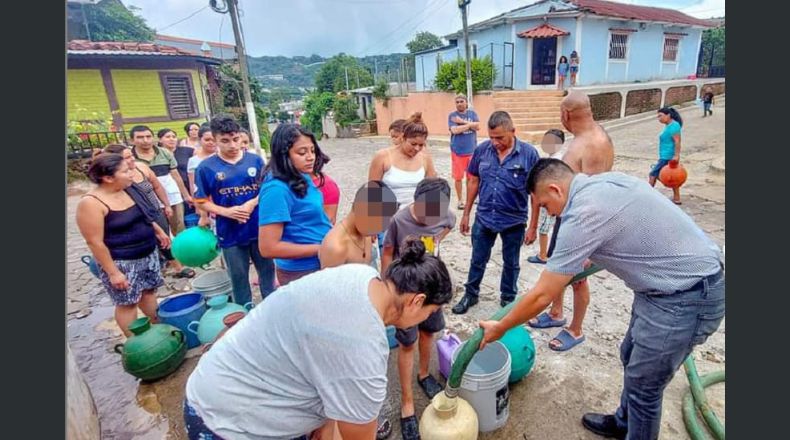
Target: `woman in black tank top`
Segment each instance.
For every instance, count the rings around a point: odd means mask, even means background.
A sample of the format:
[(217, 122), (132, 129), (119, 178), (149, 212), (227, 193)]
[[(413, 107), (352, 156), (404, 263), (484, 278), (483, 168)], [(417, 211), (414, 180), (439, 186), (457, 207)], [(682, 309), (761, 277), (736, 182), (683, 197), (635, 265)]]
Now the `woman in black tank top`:
[[(175, 215), (169, 203), (166, 192), (152, 170), (142, 163), (137, 163), (131, 151), (128, 147), (118, 144), (111, 144), (104, 148), (103, 153), (120, 153), (132, 171), (132, 187), (127, 192), (133, 189), (140, 193), (148, 203), (141, 207), (145, 211), (147, 210), (164, 232), (169, 236), (171, 232), (168, 216)], [(169, 249), (159, 249), (167, 263), (166, 267), (171, 269), (173, 275), (178, 278), (191, 278), (195, 276), (195, 271), (190, 268), (186, 268), (174, 258)]]
[(115, 305), (115, 318), (124, 335), (131, 336), (127, 326), (137, 317), (137, 307), (155, 323), (157, 304), (155, 290), (164, 283), (160, 273), (157, 246), (170, 247), (170, 238), (136, 202), (125, 190), (132, 185), (132, 172), (122, 155), (111, 153), (102, 153), (95, 156), (87, 175), (98, 186), (83, 197), (78, 204), (76, 218), (78, 226), (100, 268), (100, 279)]

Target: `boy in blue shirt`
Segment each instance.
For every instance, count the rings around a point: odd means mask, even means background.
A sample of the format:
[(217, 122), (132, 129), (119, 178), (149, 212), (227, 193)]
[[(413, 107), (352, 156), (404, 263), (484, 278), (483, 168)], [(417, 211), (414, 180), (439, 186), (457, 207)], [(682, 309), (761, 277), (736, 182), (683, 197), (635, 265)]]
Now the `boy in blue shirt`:
[(213, 118), (210, 124), (213, 136), (218, 147), (218, 153), (202, 161), (195, 172), (196, 190), (194, 200), (201, 209), (200, 226), (208, 226), (210, 222), (207, 213), (213, 213), (216, 217), (216, 231), (231, 281), (233, 290), (233, 300), (238, 304), (245, 304), (251, 301), (251, 290), (249, 280), (249, 266), (251, 258), (258, 274), (261, 295), (263, 299), (274, 290), (274, 265), (272, 260), (261, 256), (258, 249), (258, 196), (264, 163), (261, 157), (242, 150), (240, 144), (241, 126), (230, 116), (223, 115)]

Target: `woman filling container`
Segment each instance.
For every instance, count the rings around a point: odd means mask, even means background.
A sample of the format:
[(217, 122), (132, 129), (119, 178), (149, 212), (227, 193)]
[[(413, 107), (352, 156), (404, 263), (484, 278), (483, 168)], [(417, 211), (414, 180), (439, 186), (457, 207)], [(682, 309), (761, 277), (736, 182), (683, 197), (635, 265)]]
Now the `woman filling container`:
[(314, 273), (277, 290), (267, 298), (265, 305), (253, 309), (248, 316), (233, 327), (202, 357), (187, 382), (184, 415), (189, 438), (210, 438), (213, 434), (225, 438), (306, 438), (312, 433), (337, 422), (337, 427), (344, 440), (374, 439), (376, 429), (376, 418), (386, 394), (389, 349), (385, 329), (386, 324), (406, 328), (421, 322), (452, 298), (452, 283), (446, 267), (438, 258), (426, 254), (424, 243), (413, 239), (387, 270), (383, 279), (369, 265), (349, 264)]
[(275, 259), (277, 279), (281, 286), (320, 269), (318, 254), (321, 243), (332, 225), (324, 210), (322, 195), (311, 179), (311, 173), (321, 174), (320, 165), (324, 162), (315, 160), (322, 154), (312, 133), (300, 126), (293, 124), (282, 124), (273, 132), (271, 144), (271, 158), (264, 172), (264, 182), (260, 191), (259, 210), (259, 249), (262, 256)]

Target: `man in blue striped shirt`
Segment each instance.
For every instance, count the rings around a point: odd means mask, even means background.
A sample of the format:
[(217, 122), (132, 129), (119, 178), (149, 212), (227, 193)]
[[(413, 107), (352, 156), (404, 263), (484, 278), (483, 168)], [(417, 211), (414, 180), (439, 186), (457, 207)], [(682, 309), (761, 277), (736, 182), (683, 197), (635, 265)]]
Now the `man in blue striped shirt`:
[(539, 206), (546, 208), (549, 214), (563, 217), (562, 225), (557, 234), (556, 247), (537, 283), (502, 320), (480, 322), (485, 332), (481, 345), (498, 339), (509, 329), (535, 316), (560, 294), (573, 275), (581, 271), (587, 258), (622, 279), (634, 293), (631, 321), (620, 348), (624, 372), (624, 384), (619, 407), (614, 415), (587, 413), (582, 419), (583, 426), (595, 433), (609, 437), (651, 440), (658, 438), (663, 391), (695, 345), (701, 344), (716, 331), (725, 314), (725, 283), (720, 249), (681, 209), (640, 179), (620, 173), (611, 172), (590, 176), (575, 173), (568, 165), (558, 159), (541, 159), (531, 171), (527, 184), (528, 190)]

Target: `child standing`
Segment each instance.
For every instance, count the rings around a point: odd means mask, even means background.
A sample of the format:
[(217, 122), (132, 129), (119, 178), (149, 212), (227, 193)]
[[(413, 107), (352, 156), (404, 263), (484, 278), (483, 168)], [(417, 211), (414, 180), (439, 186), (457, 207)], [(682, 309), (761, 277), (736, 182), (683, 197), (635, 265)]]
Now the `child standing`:
[(570, 83), (572, 87), (576, 85), (576, 78), (579, 71), (580, 58), (577, 52), (574, 50), (570, 55), (570, 60), (569, 64), (570, 70)]
[(703, 117), (713, 114), (711, 109), (714, 99), (714, 95), (710, 89), (706, 89), (705, 93), (703, 96), (703, 108), (704, 112)]
[[(538, 255), (534, 255), (527, 258), (528, 262), (536, 264), (546, 264), (548, 258), (547, 254), (549, 239), (548, 234), (553, 228), (555, 221), (555, 217), (548, 215), (547, 210), (541, 207), (539, 211), (539, 226), (538, 233), (539, 251)], [(540, 147), (553, 158), (560, 159), (564, 156), (566, 149), (564, 148), (565, 136), (564, 131), (557, 129), (550, 129), (545, 133)]]
[[(414, 202), (394, 215), (385, 235), (382, 259), (382, 273), (386, 273), (388, 266), (401, 256), (401, 251), (408, 240), (421, 239), (425, 244), (426, 252), (438, 256), (440, 242), (455, 225), (456, 217), (449, 209), (451, 190), (447, 180), (440, 178), (430, 177), (424, 179), (418, 184), (414, 194)], [(430, 400), (443, 388), (428, 371), (434, 334), (445, 328), (445, 322), (442, 310), (438, 309), (425, 320), (416, 326), (404, 329), (397, 329), (396, 338), (399, 343), (398, 368), (401, 387), (401, 427), (403, 440), (419, 439), (418, 423), (415, 411), (412, 387), (412, 376), (414, 356), (414, 344), (418, 343), (420, 357), (419, 362), (418, 383)]]
[(558, 63), (557, 67), (558, 75), (558, 90), (564, 90), (564, 82), (568, 74), (569, 70), (569, 64), (567, 59), (565, 56), (561, 56)]

